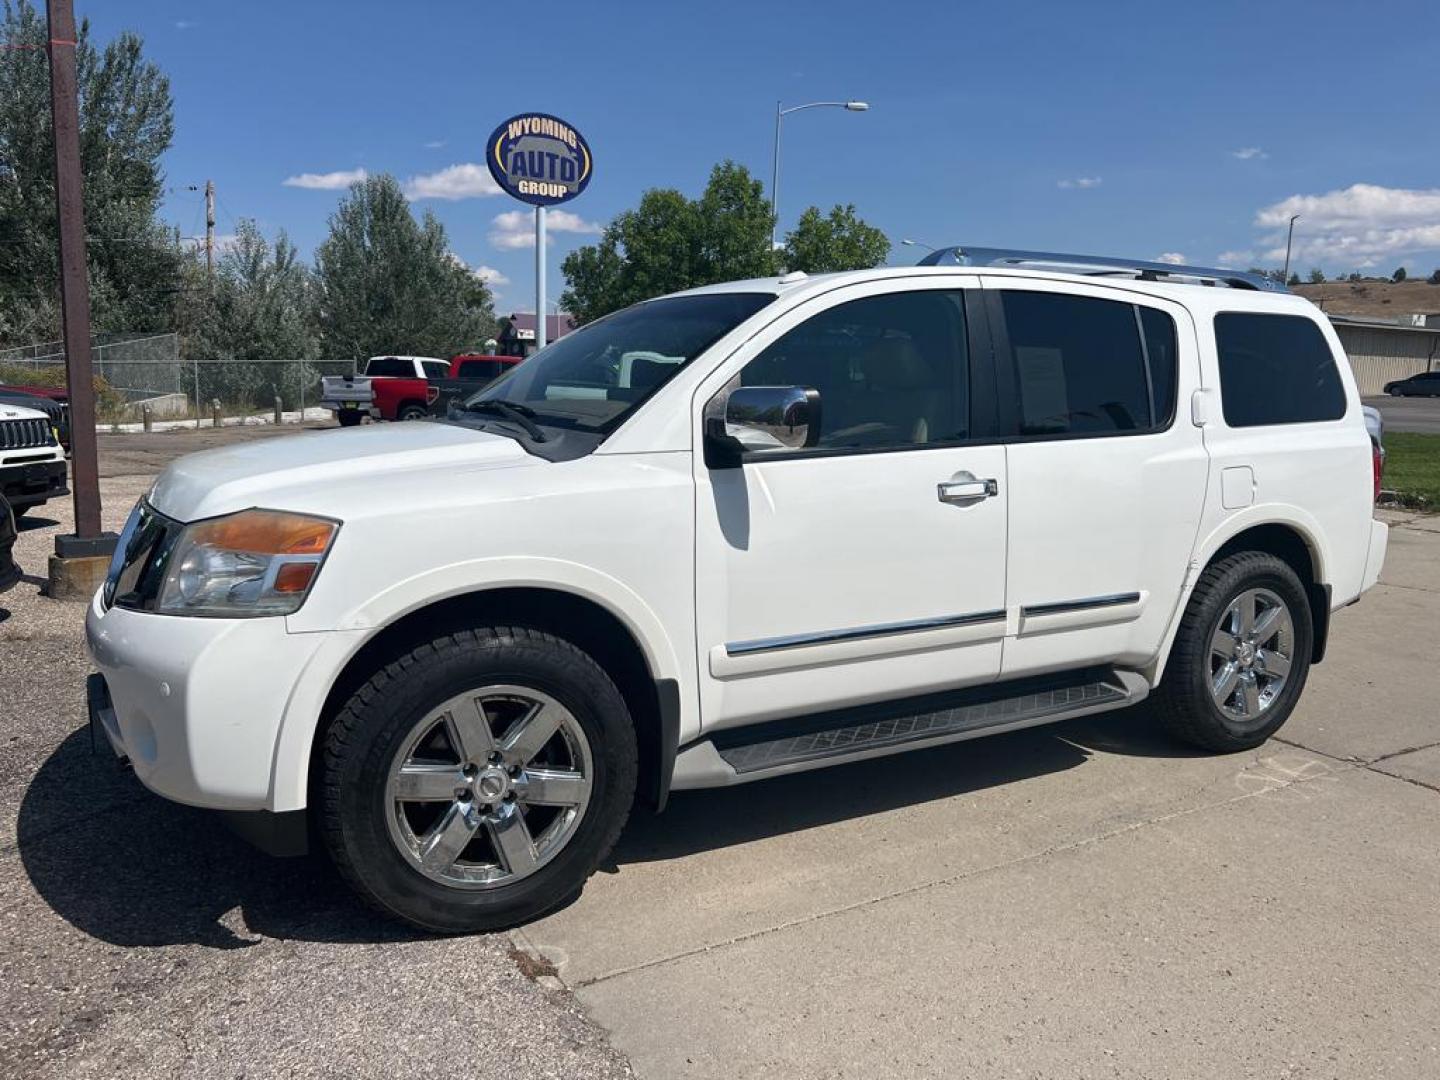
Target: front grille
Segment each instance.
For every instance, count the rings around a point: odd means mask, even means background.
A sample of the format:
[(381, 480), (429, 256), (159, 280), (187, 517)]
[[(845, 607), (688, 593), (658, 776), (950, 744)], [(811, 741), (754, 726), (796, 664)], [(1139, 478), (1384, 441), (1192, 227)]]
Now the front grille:
[(0, 450), (6, 451), (42, 447), (54, 445), (49, 421), (45, 419), (0, 420)]

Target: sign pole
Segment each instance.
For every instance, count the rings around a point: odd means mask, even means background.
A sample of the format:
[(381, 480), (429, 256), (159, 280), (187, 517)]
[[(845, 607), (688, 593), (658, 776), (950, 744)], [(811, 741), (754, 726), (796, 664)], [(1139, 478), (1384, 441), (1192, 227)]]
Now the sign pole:
[(538, 204), (535, 208), (536, 283), (536, 345), (537, 351), (547, 345), (546, 290), (545, 270), (546, 264), (546, 207)]

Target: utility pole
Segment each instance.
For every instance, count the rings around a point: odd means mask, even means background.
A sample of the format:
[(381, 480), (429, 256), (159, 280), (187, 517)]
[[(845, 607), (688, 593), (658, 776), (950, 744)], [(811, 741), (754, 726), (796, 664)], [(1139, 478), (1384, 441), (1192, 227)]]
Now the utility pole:
[(116, 537), (101, 530), (93, 373), (90, 337), (90, 313), (79, 143), (76, 63), (75, 56), (76, 34), (72, 0), (47, 0), (52, 119), (55, 151), (55, 181), (59, 236), (63, 330), (70, 412), (71, 470), (75, 524), (75, 534), (57, 536), (50, 566), (51, 596), (89, 596), (103, 578), (108, 557), (114, 550)]
[(205, 187), (206, 227), (205, 247), (206, 255), (207, 276), (213, 278), (214, 264), (215, 199), (213, 181), (207, 179)]

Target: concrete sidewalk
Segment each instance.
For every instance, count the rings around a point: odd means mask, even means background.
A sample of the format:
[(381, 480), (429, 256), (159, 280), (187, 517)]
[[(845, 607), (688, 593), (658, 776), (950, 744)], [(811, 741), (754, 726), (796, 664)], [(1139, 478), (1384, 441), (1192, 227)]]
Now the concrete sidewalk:
[(578, 903), (523, 932), (525, 946), (549, 958), (642, 1076), (657, 1077), (1403, 1077), (1440, 1076), (1440, 651), (1440, 531), (1435, 520), (1396, 515), (1384, 584), (1335, 619), (1329, 659), (1314, 671), (1300, 709), (1279, 738), (1253, 754), (1195, 757), (1155, 732), (1145, 708), (731, 790), (677, 794), (664, 817), (633, 822), (609, 872), (595, 877)]

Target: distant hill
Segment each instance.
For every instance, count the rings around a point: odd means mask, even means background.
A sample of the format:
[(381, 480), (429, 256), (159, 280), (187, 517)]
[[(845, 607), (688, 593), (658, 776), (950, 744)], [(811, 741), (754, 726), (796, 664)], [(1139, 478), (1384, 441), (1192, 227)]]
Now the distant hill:
[(1398, 284), (1389, 281), (1333, 282), (1293, 286), (1292, 291), (1309, 299), (1330, 314), (1389, 320), (1406, 319), (1414, 313), (1440, 314), (1440, 285), (1430, 285), (1423, 279), (1408, 279)]

